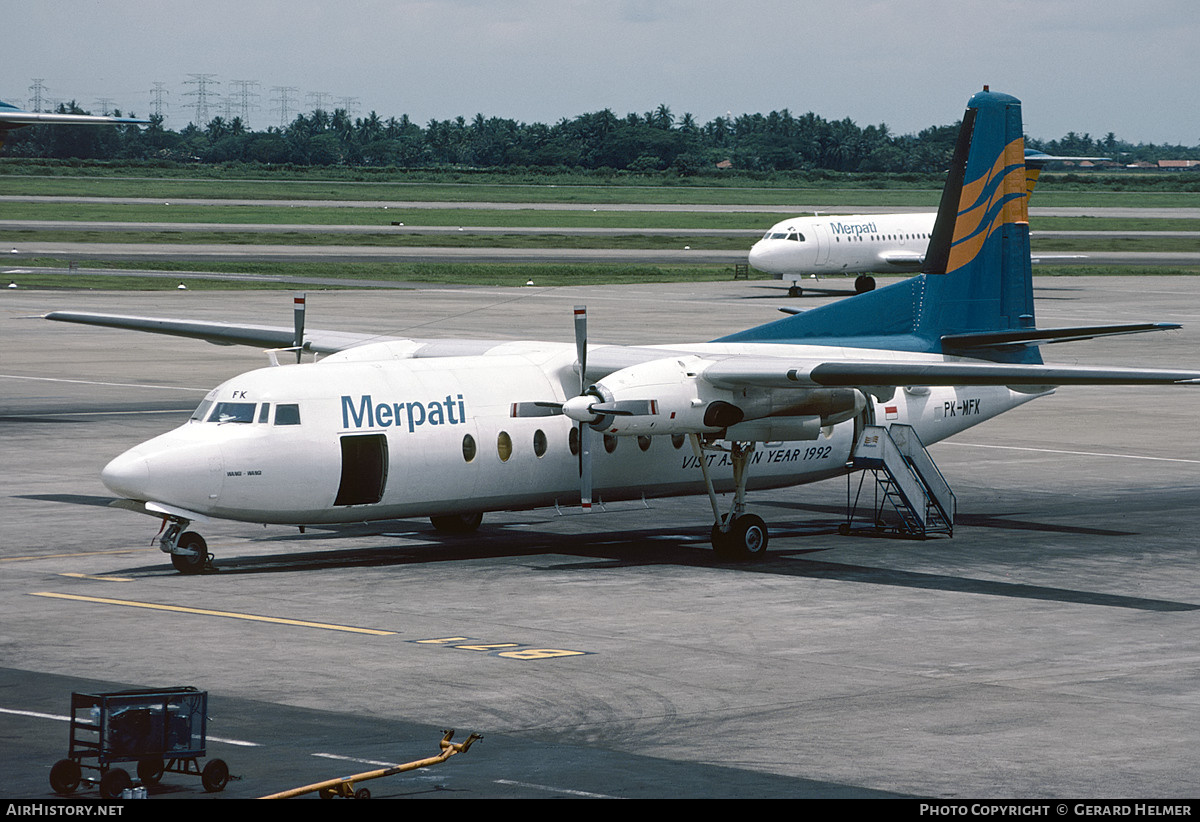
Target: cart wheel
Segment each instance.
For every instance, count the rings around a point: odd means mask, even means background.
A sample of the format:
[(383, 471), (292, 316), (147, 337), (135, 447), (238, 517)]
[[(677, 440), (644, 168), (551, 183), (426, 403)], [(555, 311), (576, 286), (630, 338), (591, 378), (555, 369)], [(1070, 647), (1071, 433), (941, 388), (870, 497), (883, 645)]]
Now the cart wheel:
[(323, 788), (318, 791), (318, 795), (320, 799), (327, 800), (335, 798), (336, 794), (333, 789), (327, 788)]
[(116, 799), (120, 798), (124, 790), (132, 787), (132, 780), (128, 773), (120, 768), (114, 768), (105, 772), (101, 778), (99, 786), (101, 796), (107, 799)]
[(227, 765), (222, 759), (213, 759), (206, 764), (201, 775), (202, 783), (205, 790), (209, 792), (221, 792), (225, 787), (229, 778), (229, 770)]
[(161, 779), (165, 771), (165, 762), (160, 758), (145, 758), (138, 761), (137, 768), (137, 774), (140, 781), (146, 785), (153, 785), (158, 783)]
[(354, 799), (361, 800), (370, 799), (371, 795), (368, 789), (364, 787), (357, 790), (354, 795)]
[(81, 769), (78, 763), (70, 759), (62, 759), (55, 763), (50, 772), (49, 778), (52, 789), (60, 795), (68, 795), (74, 792), (81, 780)]

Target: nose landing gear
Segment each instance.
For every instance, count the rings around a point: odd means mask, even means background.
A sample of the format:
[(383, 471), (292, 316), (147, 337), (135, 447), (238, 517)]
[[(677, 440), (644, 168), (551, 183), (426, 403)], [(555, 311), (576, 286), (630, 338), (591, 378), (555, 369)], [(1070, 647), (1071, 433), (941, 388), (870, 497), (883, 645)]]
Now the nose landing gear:
[(216, 570), (212, 563), (213, 555), (208, 552), (207, 545), (202, 536), (197, 532), (184, 530), (191, 523), (188, 519), (168, 518), (166, 527), (159, 539), (160, 550), (171, 555), (172, 565), (180, 574), (196, 574)]

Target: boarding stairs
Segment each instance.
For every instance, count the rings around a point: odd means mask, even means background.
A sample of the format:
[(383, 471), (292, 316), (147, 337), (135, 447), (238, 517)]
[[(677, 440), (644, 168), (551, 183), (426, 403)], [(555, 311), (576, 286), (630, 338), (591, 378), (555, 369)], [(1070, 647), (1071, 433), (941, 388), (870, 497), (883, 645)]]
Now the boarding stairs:
[(857, 495), (852, 492), (852, 481), (848, 478), (847, 522), (841, 528), (843, 533), (855, 532), (854, 519), (862, 501), (864, 486), (869, 475), (873, 480), (874, 495), (869, 529), (877, 533), (886, 532), (921, 538), (936, 534), (952, 535), (957, 499), (913, 428), (907, 425), (893, 424), (889, 426), (866, 426), (858, 438), (850, 467), (860, 474)]

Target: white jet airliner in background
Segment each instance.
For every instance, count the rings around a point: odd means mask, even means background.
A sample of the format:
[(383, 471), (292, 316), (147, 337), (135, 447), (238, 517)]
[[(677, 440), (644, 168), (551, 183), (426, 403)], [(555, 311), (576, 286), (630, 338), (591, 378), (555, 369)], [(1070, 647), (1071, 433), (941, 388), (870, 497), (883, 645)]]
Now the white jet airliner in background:
[[(748, 258), (750, 266), (783, 280), (790, 281), (789, 296), (801, 296), (800, 280), (806, 278), (818, 279), (825, 276), (857, 274), (854, 285), (857, 293), (873, 290), (876, 284), (872, 273), (915, 273), (922, 270), (929, 241), (937, 216), (936, 211), (869, 215), (796, 216), (775, 224), (751, 248)], [(1027, 148), (1025, 155), (1028, 196), (1032, 192), (1042, 168), (1047, 162), (1067, 160), (1079, 161), (1105, 159), (1096, 157), (1057, 157)]]
[[(747, 492), (844, 476), (899, 424), (929, 444), (1051, 392), (1054, 386), (1197, 383), (1200, 372), (1045, 365), (1040, 344), (1176, 327), (1150, 324), (1041, 329), (1035, 327), (1020, 102), (985, 89), (969, 102), (921, 275), (712, 341), (647, 347), (588, 346), (584, 308), (575, 309), (576, 343), (390, 339), (339, 332), (304, 332), (300, 310), (293, 328), (62, 312), (47, 318), (193, 337), (218, 343), (262, 346), (327, 355), (317, 362), (274, 365), (242, 374), (211, 390), (188, 423), (116, 456), (100, 475), (123, 506), (164, 520), (160, 546), (182, 573), (195, 573), (212, 567), (206, 541), (189, 526), (212, 518), (302, 526), (423, 516), (443, 530), (473, 530), (488, 511), (686, 494), (707, 494), (713, 507), (712, 542), (720, 557), (761, 557), (767, 546), (767, 525), (745, 509)], [(723, 513), (717, 493), (734, 492)]]

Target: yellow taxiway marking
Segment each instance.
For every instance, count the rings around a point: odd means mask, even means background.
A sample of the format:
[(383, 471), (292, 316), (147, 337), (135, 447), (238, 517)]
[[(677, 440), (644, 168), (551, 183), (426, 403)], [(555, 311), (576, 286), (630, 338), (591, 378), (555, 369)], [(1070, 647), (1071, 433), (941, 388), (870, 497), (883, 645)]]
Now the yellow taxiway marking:
[(94, 556), (100, 556), (151, 551), (160, 551), (157, 547), (140, 548), (136, 547), (95, 551), (60, 553), (40, 555), (28, 555), (0, 558), (0, 563), (9, 562), (29, 561)]
[(135, 579), (126, 577), (101, 575), (92, 575), (80, 573), (61, 573), (60, 576), (72, 578), (92, 580), (103, 581), (110, 581), (131, 582)]
[(36, 596), (102, 604), (116, 605), (198, 615), (213, 616), (302, 627), (306, 627), (379, 636), (392, 635), (396, 632), (331, 624), (239, 613), (116, 599), (47, 592), (35, 592), (30, 595)]

